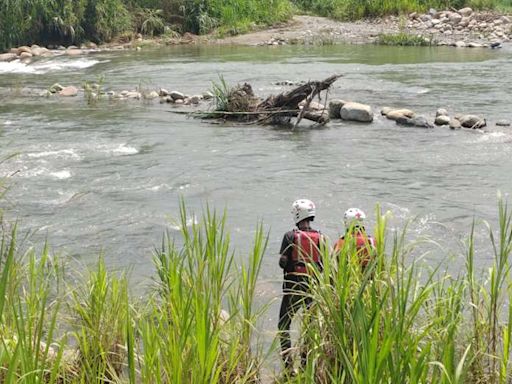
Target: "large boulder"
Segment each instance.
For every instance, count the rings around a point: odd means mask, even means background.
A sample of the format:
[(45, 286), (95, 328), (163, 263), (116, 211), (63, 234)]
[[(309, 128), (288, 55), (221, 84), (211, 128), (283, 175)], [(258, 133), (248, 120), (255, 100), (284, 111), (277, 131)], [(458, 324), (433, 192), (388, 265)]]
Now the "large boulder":
[(0, 62), (9, 62), (14, 60), (17, 59), (17, 54), (15, 53), (3, 53), (5, 54), (0, 54)]
[(334, 99), (329, 102), (329, 114), (330, 118), (335, 119), (340, 119), (341, 117), (341, 109), (346, 103), (346, 101), (339, 99)]
[(373, 122), (373, 113), (372, 108), (368, 105), (353, 102), (349, 102), (344, 104), (340, 111), (341, 119), (345, 120), (363, 122)]
[(407, 109), (395, 109), (390, 111), (385, 115), (388, 119), (396, 121), (398, 118), (403, 117), (411, 118), (415, 115), (414, 111)]
[(401, 116), (395, 121), (399, 125), (415, 127), (424, 128), (434, 128), (433, 124), (429, 122), (426, 118), (422, 116), (418, 116), (411, 118), (409, 118), (405, 116)]
[(481, 128), (485, 126), (485, 119), (479, 116), (475, 115), (463, 115), (458, 119), (463, 127), (468, 128)]

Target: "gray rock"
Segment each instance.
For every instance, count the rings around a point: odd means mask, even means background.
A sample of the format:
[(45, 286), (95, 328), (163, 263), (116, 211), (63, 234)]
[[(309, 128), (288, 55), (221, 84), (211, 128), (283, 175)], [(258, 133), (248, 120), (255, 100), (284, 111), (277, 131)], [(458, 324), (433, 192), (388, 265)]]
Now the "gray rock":
[(455, 24), (453, 25), (459, 24), (463, 17), (459, 14), (454, 12), (450, 14), (449, 19), (450, 23)]
[(169, 91), (165, 89), (161, 88), (160, 88), (159, 92), (159, 96), (162, 97), (164, 97), (169, 95)]
[(473, 11), (470, 7), (466, 7), (459, 10), (458, 13), (464, 17), (469, 17), (473, 12)]
[(451, 118), (449, 122), (449, 125), (450, 129), (460, 129), (462, 126), (459, 120), (454, 118)]
[(14, 60), (17, 59), (17, 54), (15, 53), (3, 53), (5, 54), (0, 54), (0, 62), (9, 62)]
[(184, 99), (178, 99), (174, 100), (174, 103), (177, 104), (184, 104)]
[(174, 103), (174, 101), (171, 96), (165, 96), (163, 100), (167, 103)]
[(386, 115), (387, 118), (391, 120), (396, 120), (401, 117), (406, 117), (410, 118), (414, 117), (415, 113), (411, 110), (407, 109), (396, 109), (389, 111)]
[(183, 93), (176, 91), (171, 91), (169, 95), (170, 95), (172, 99), (176, 101), (177, 100), (183, 100), (185, 99), (185, 95)]
[(72, 97), (77, 96), (78, 92), (78, 90), (76, 87), (72, 86), (71, 86), (64, 87), (64, 88), (58, 92), (60, 96)]
[(37, 46), (33, 46), (31, 47), (32, 55), (35, 56), (40, 56), (46, 51), (42, 48)]
[(368, 105), (353, 102), (349, 102), (344, 104), (340, 111), (341, 119), (345, 120), (363, 122), (369, 122), (373, 121), (373, 113), (372, 108)]
[(395, 121), (399, 125), (408, 126), (422, 128), (433, 128), (434, 126), (433, 124), (429, 122), (426, 118), (422, 116), (418, 116), (411, 118), (409, 118), (405, 116), (401, 116)]
[(432, 24), (432, 25), (436, 26), (440, 24), (441, 22), (441, 20), (437, 19), (433, 19), (431, 20)]
[(26, 52), (22, 52), (19, 56), (20, 59), (28, 59), (33, 57), (32, 53)]
[(438, 125), (440, 126), (445, 125), (449, 125), (450, 121), (451, 120), (449, 116), (443, 115), (439, 115), (441, 116), (437, 116), (434, 123), (436, 124), (434, 125)]
[(339, 99), (334, 99), (329, 102), (329, 117), (333, 119), (340, 119), (341, 117), (341, 109), (346, 102), (346, 101)]
[(455, 44), (455, 46), (459, 48), (463, 48), (466, 47), (466, 43), (463, 41), (457, 41)]
[(483, 46), (482, 44), (473, 42), (470, 42), (467, 46), (470, 48), (482, 48)]
[(429, 15), (433, 17), (436, 17), (438, 13), (436, 9), (432, 8), (430, 8), (428, 12)]
[(485, 126), (485, 119), (484, 119), (479, 116), (475, 115), (463, 115), (458, 119), (463, 127), (468, 128), (481, 128)]
[(500, 120), (496, 122), (496, 126), (510, 126), (511, 124), (512, 123), (508, 120), (503, 120), (505, 119), (501, 120)]
[(448, 112), (447, 110), (443, 108), (439, 108), (436, 112), (436, 117), (443, 116), (448, 116)]

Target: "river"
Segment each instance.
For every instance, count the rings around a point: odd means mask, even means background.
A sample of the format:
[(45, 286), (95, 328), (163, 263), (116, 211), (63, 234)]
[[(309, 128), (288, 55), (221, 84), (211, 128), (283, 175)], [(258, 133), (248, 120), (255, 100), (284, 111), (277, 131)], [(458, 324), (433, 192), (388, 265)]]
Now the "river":
[[(269, 247), (262, 267), (262, 295), (278, 295), (280, 274), (277, 264), (277, 254), (283, 232), (291, 229), (290, 204), (296, 198), (307, 197), (317, 202), (316, 226), (333, 239), (342, 231), (342, 213), (352, 205), (368, 212), (370, 229), (375, 223), (374, 207), (378, 203), (393, 214), (390, 228), (399, 228), (412, 218), (411, 237), (430, 236), (458, 252), (457, 240), (467, 235), (474, 216), (496, 224), (496, 196), (499, 189), (506, 195), (512, 190), (512, 128), (494, 127), (495, 120), (510, 119), (512, 98), (506, 78), (512, 78), (512, 50), (433, 48), (404, 48), (339, 45), (319, 47), (248, 47), (192, 46), (103, 53), (78, 57), (56, 57), (29, 63), (0, 63), (0, 139), (2, 158), (14, 155), (0, 164), (0, 175), (8, 177), (9, 191), (1, 203), (8, 220), (18, 219), (22, 233), (30, 233), (24, 244), (41, 247), (47, 237), (53, 251), (88, 265), (101, 253), (112, 268), (130, 268), (135, 282), (145, 285), (152, 274), (152, 250), (161, 243), (163, 232), (177, 233), (177, 227), (169, 221), (178, 217), (180, 196), (184, 197), (188, 207), (198, 213), (208, 204), (222, 211), (226, 206), (233, 243), (243, 258), (260, 219), (269, 233)], [(334, 121), (320, 129), (303, 128), (293, 131), (265, 126), (208, 123), (170, 112), (174, 107), (149, 101), (99, 102), (90, 106), (82, 96), (67, 99), (26, 96), (31, 89), (46, 89), (54, 83), (80, 86), (86, 81), (102, 80), (104, 89), (176, 89), (190, 94), (206, 92), (222, 75), (229, 84), (249, 82), (261, 97), (287, 89), (274, 83), (281, 81), (321, 80), (334, 73), (343, 74), (328, 96), (372, 104), (377, 116), (371, 125)], [(428, 130), (398, 126), (377, 114), (382, 106), (408, 107), (431, 118), (441, 106), (453, 112), (481, 114), (489, 119), (489, 133), (439, 128)], [(444, 258), (447, 252), (434, 252), (430, 257), (433, 264)], [(484, 265), (490, 254), (482, 251), (480, 265)]]

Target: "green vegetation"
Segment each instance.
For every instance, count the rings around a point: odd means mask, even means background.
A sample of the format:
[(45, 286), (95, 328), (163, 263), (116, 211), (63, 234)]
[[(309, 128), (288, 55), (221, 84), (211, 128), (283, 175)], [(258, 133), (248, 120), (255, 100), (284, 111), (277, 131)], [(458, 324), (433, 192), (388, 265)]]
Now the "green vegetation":
[(476, 9), (512, 9), (512, 0), (1, 0), (0, 5), (0, 52), (14, 46), (37, 44), (77, 44), (85, 41), (106, 42), (121, 36), (131, 37), (135, 32), (151, 36), (159, 35), (171, 32), (205, 34), (215, 30), (221, 35), (243, 33), (260, 26), (269, 25), (289, 19), (295, 11), (300, 10), (337, 19), (349, 20), (415, 11), (425, 11), (432, 7), (439, 9), (456, 8), (470, 6)]
[(511, 0), (293, 0), (302, 9), (316, 14), (341, 20), (354, 20), (363, 18), (405, 13), (416, 11), (428, 11), (429, 8), (444, 9), (456, 8), (457, 9), (467, 6), (473, 7), (475, 9), (484, 9), (507, 8), (512, 6)]
[[(39, 255), (34, 250), (22, 251), (16, 239), (16, 226), (9, 231), (4, 223), (0, 254), (0, 382), (8, 383), (259, 383), (265, 364), (272, 365), (278, 357), (275, 350), (266, 358), (257, 328), (258, 320), (273, 298), (261, 298), (255, 303), (257, 282), (267, 242), (261, 226), (256, 229), (252, 249), (241, 264), (234, 255), (225, 226), (225, 218), (207, 209), (201, 222), (188, 228), (186, 208), (182, 205), (180, 221), (181, 235), (176, 240), (167, 235), (160, 249), (155, 252), (156, 284), (142, 299), (136, 299), (129, 290), (127, 276), (108, 272), (102, 259), (84, 277), (69, 273), (45, 246)], [(508, 383), (512, 378), (510, 358), (512, 330), (512, 278), (509, 259), (512, 251), (512, 211), (500, 199), (498, 212), (499, 229), (495, 232), (486, 224), (490, 243), (486, 250), (478, 250), (480, 259), (488, 260), (490, 267), (481, 272), (475, 270), (475, 223), (465, 241), (465, 270), (456, 275), (425, 265), (418, 253), (434, 243), (406, 242), (406, 230), (389, 234), (386, 229), (387, 216), (379, 213), (375, 230), (377, 248), (373, 262), (362, 272), (358, 262), (354, 243), (347, 238), (341, 257), (333, 258), (324, 250), (324, 272), (317, 273), (312, 292), (314, 305), (302, 318), (303, 325), (299, 345), (308, 352), (307, 364), (295, 377), (280, 377), (281, 383)]]
[(404, 46), (431, 46), (433, 43), (433, 41), (424, 37), (424, 36), (412, 34), (405, 32), (400, 32), (395, 34), (382, 34), (378, 36), (376, 43), (381, 45)]
[(180, 32), (207, 33), (218, 27), (225, 33), (240, 33), (258, 25), (266, 25), (285, 20), (291, 16), (292, 6), (288, 0), (1, 0), (0, 5), (0, 51), (16, 46), (27, 44), (67, 44), (78, 43), (88, 40), (96, 42), (105, 42), (124, 34), (131, 34), (137, 32), (153, 36), (165, 32), (166, 28)]

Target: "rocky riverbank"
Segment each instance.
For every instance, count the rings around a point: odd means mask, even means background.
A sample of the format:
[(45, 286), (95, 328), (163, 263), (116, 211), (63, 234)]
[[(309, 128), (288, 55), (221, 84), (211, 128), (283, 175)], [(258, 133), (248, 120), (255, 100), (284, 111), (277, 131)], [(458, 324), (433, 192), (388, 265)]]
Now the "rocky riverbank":
[(433, 9), (424, 14), (413, 13), (409, 15), (384, 17), (353, 22), (341, 22), (325, 18), (312, 16), (296, 16), (290, 23), (266, 30), (218, 40), (217, 43), (226, 44), (261, 45), (314, 44), (335, 44), (339, 43), (360, 44), (376, 43), (382, 35), (403, 33), (423, 37), (428, 44), (443, 46), (466, 47), (474, 48), (479, 47), (485, 47), (496, 48), (512, 39), (512, 30), (511, 17), (493, 12), (476, 12), (469, 8), (464, 8), (457, 11), (451, 10), (438, 11)]

